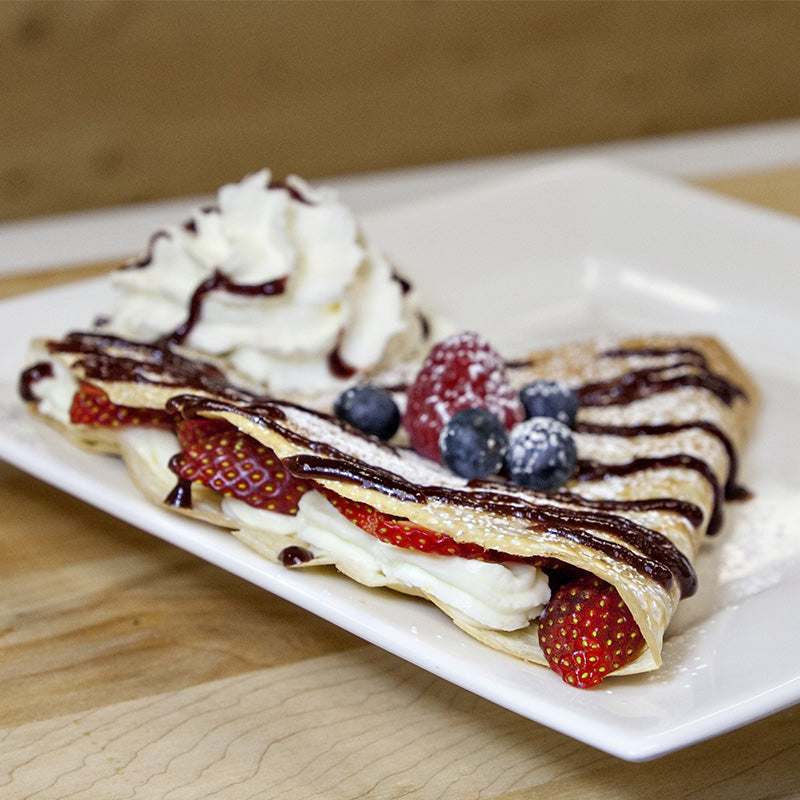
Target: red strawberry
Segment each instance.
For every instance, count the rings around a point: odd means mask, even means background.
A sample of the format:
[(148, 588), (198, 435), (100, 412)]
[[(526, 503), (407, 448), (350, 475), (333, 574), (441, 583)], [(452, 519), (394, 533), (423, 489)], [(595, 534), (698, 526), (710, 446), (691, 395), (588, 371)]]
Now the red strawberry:
[(387, 515), (366, 504), (346, 498), (325, 490), (321, 490), (330, 503), (345, 517), (362, 530), (384, 542), (400, 547), (417, 550), (423, 552), (476, 558), (486, 552), (479, 545), (458, 543), (447, 535), (439, 534), (417, 525), (404, 518)]
[(227, 423), (202, 420), (186, 420), (178, 423), (177, 428), (182, 450), (170, 463), (170, 467), (179, 477), (192, 482), (196, 481), (224, 495), (237, 498), (256, 508), (289, 515), (295, 514), (300, 497), (310, 486), (307, 482), (293, 477), (283, 466), (273, 451)]
[(631, 613), (615, 588), (590, 573), (565, 584), (554, 592), (539, 621), (539, 642), (550, 666), (568, 684), (582, 688), (589, 688), (598, 684), (609, 674), (634, 660), (644, 645), (640, 630)]
[(412, 446), (419, 454), (436, 461), (441, 461), (439, 449), (439, 436), (442, 429), (456, 412), (469, 408), (484, 408), (495, 414), (508, 430), (525, 417), (521, 401), (507, 379), (503, 360), (485, 339), (473, 332), (464, 332), (447, 338), (433, 347), (408, 392), (406, 410), (403, 422), (409, 434)]
[(357, 527), (384, 542), (398, 547), (447, 556), (452, 556), (495, 563), (510, 562), (525, 563), (542, 568), (563, 569), (567, 565), (550, 558), (526, 557), (508, 554), (495, 550), (487, 550), (478, 544), (466, 542), (457, 542), (448, 535), (435, 532), (417, 525), (406, 518), (390, 516), (381, 512), (367, 504), (346, 498), (324, 489), (317, 488), (339, 512)]
[(138, 408), (113, 404), (103, 390), (91, 384), (81, 382), (77, 391), (73, 397), (70, 409), (70, 420), (75, 424), (106, 427), (115, 427), (129, 425), (140, 425), (170, 428), (173, 423), (173, 416), (163, 409)]
[(179, 419), (175, 427), (175, 431), (178, 438), (180, 449), (184, 451), (202, 444), (213, 436), (233, 430), (233, 426), (225, 420), (213, 420), (198, 417), (191, 419)]

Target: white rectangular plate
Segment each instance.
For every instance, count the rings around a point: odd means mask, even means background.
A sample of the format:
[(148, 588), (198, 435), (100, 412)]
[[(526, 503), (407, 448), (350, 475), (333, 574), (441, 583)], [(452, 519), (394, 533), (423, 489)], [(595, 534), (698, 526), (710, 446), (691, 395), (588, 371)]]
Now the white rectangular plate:
[(699, 562), (700, 592), (683, 603), (668, 633), (662, 669), (650, 675), (608, 680), (595, 691), (569, 689), (551, 672), (496, 653), (470, 640), (428, 603), (364, 588), (332, 573), (289, 571), (264, 561), (228, 534), (149, 505), (136, 493), (119, 461), (82, 452), (30, 417), (17, 397), (16, 386), (29, 338), (81, 328), (109, 306), (109, 290), (102, 279), (29, 295), (0, 303), (0, 456), (30, 473), (258, 585), (450, 681), (525, 716), (624, 759), (646, 760), (719, 734), (800, 701), (800, 639), (787, 635), (783, 614), (800, 606), (800, 471), (794, 447), (800, 438), (795, 402), (800, 393), (800, 221), (718, 198), (672, 181), (593, 160), (577, 160), (524, 172), (512, 178), (369, 215), (363, 224), (430, 301), (463, 326), (483, 331), (510, 357), (558, 341), (604, 332), (705, 331), (721, 336), (754, 374), (763, 392), (763, 406), (753, 444), (743, 459), (741, 479), (756, 493), (750, 502), (728, 506), (724, 532), (709, 542)]

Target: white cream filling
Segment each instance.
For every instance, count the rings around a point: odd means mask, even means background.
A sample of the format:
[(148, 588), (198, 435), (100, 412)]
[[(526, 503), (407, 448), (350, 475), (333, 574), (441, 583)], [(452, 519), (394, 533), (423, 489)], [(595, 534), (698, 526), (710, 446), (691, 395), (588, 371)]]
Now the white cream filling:
[(415, 594), (422, 594), (442, 603), (470, 624), (498, 630), (515, 630), (526, 626), (530, 620), (539, 616), (550, 595), (547, 578), (538, 568), (522, 564), (497, 564), (415, 551), (387, 544), (366, 533), (350, 522), (317, 492), (308, 492), (301, 498), (297, 515), (285, 515), (254, 508), (235, 498), (224, 498), (221, 508), (231, 524), (243, 533), (240, 538), (258, 550), (276, 555), (285, 547), (296, 543), (313, 551), (317, 563), (334, 563), (342, 573), (364, 585), (372, 587), (388, 586)]
[(341, 572), (367, 586), (388, 586), (423, 594), (441, 602), (473, 624), (500, 630), (514, 630), (527, 626), (528, 622), (540, 614), (550, 595), (547, 578), (538, 568), (522, 564), (497, 564), (415, 551), (387, 544), (366, 533), (350, 522), (317, 492), (309, 492), (300, 500), (298, 519), (298, 535), (315, 552), (330, 558)]
[(171, 430), (132, 425), (118, 427), (117, 434), (123, 455), (131, 472), (146, 495), (154, 499), (163, 500), (175, 485), (177, 477), (168, 467), (171, 457), (181, 450), (176, 436)]
[[(235, 498), (227, 497), (222, 500), (222, 509), (226, 516), (236, 527), (260, 533), (272, 539), (279, 539), (285, 537), (293, 537), (297, 535), (300, 522), (298, 515), (283, 514), (268, 510), (255, 508), (244, 502)], [(293, 539), (291, 542), (283, 542), (280, 548), (295, 543)]]

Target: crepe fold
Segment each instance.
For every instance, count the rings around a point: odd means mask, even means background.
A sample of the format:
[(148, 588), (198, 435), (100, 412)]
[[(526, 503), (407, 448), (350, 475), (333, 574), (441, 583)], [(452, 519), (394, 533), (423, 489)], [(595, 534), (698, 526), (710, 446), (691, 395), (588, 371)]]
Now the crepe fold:
[[(742, 494), (736, 482), (737, 453), (747, 434), (755, 404), (755, 388), (747, 375), (720, 343), (708, 337), (654, 337), (594, 340), (533, 354), (507, 366), (514, 382), (520, 386), (535, 378), (551, 378), (569, 382), (582, 400), (575, 431), (579, 462), (575, 474), (562, 490), (542, 494), (498, 480), (467, 482), (405, 448), (376, 441), (333, 417), (298, 404), (274, 399), (243, 400), (193, 396), (176, 397), (168, 406), (185, 416), (225, 420), (275, 452), (289, 471), (333, 493), (484, 550), (530, 560), (553, 559), (589, 572), (614, 585), (632, 612), (647, 644), (640, 657), (616, 674), (639, 672), (660, 666), (663, 636), (681, 598), (691, 595), (697, 586), (693, 564), (704, 536), (719, 529), (723, 500)], [(495, 648), (533, 662), (546, 663), (539, 647), (535, 619), (517, 630), (500, 630), (477, 624), (435, 596), (428, 596), (468, 633)], [(257, 542), (257, 530), (248, 537)]]

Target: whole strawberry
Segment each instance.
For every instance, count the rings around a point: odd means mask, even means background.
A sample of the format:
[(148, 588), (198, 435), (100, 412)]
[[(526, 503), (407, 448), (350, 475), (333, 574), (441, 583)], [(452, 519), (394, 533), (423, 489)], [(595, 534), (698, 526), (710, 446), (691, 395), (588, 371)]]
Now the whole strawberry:
[(608, 675), (634, 660), (642, 649), (644, 642), (639, 628), (630, 611), (615, 588), (589, 572), (561, 586), (554, 592), (539, 621), (539, 643), (550, 666), (568, 684), (582, 688), (589, 688), (598, 684)]
[(482, 336), (473, 332), (463, 332), (447, 338), (433, 347), (408, 391), (406, 410), (403, 419), (412, 447), (420, 454), (434, 461), (441, 462), (439, 439), (442, 429), (456, 413), (464, 409), (475, 408), (485, 409), (496, 415), (508, 431), (524, 417), (524, 410), (518, 396), (507, 379), (503, 359)]
[(203, 420), (186, 420), (178, 423), (177, 429), (181, 452), (171, 460), (170, 467), (181, 479), (200, 483), (226, 496), (234, 497), (256, 508), (291, 515), (297, 512), (299, 499), (310, 486), (307, 482), (293, 477), (271, 450), (227, 423)]

